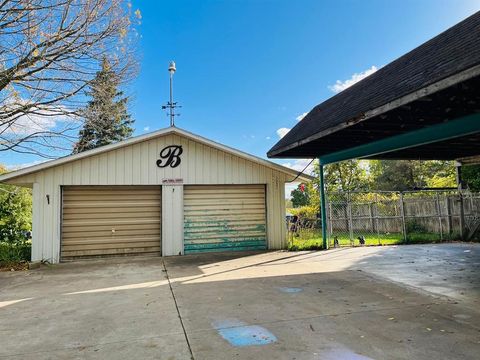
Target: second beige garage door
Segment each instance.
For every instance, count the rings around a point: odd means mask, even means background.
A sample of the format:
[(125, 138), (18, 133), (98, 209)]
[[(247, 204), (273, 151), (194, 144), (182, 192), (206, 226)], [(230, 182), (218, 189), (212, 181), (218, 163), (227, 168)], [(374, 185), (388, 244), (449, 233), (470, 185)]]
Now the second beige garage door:
[(197, 186), (185, 186), (184, 191), (184, 250), (185, 254), (204, 252), (250, 250), (261, 250), (266, 249), (266, 220), (265, 185), (199, 185)]
[(161, 255), (161, 186), (70, 186), (63, 188), (62, 199), (62, 221), (61, 260), (67, 260), (88, 257), (128, 255)]

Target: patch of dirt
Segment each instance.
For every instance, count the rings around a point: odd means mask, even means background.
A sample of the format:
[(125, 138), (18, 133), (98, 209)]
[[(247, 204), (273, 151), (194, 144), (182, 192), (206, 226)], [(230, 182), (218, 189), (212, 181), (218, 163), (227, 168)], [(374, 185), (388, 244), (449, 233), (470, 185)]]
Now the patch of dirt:
[(23, 271), (28, 270), (28, 262), (24, 261), (19, 261), (21, 262), (0, 262), (0, 272), (11, 271)]

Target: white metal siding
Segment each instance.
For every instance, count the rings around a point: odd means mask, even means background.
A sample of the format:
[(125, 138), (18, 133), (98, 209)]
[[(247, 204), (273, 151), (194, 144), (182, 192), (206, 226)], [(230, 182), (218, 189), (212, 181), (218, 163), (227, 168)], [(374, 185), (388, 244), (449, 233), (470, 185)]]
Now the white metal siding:
[(200, 185), (198, 186), (186, 186), (184, 192), (184, 243), (185, 253), (239, 250), (257, 250), (266, 249), (266, 222), (265, 185)]
[(161, 255), (161, 186), (68, 186), (63, 189), (62, 202), (63, 207), (62, 218), (61, 259), (65, 260), (88, 257), (136, 254)]
[[(161, 185), (164, 178), (182, 178), (185, 185), (210, 184), (266, 184), (267, 214), (267, 245), (269, 249), (283, 249), (286, 245), (285, 222), (285, 204), (284, 183), (291, 179), (286, 173), (246, 160), (237, 156), (181, 136), (171, 134), (89, 157), (24, 176), (15, 181), (33, 184), (34, 201), (33, 206), (33, 247), (32, 256), (33, 260), (47, 260), (53, 262), (59, 262), (60, 238), (60, 186), (77, 185)], [(182, 164), (176, 168), (158, 168), (155, 163), (161, 150), (166, 146), (176, 144), (183, 146)], [(48, 193), (50, 200), (50, 204), (45, 200)]]

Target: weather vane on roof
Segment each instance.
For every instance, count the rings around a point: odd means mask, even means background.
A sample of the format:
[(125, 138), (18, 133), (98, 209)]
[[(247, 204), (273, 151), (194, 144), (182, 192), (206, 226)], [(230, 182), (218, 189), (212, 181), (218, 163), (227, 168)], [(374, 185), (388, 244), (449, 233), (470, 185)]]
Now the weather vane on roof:
[(176, 104), (178, 103), (173, 101), (173, 76), (176, 70), (176, 66), (174, 61), (171, 61), (168, 70), (170, 74), (170, 99), (167, 103), (167, 104), (162, 106), (162, 109), (169, 109), (169, 112), (166, 114), (170, 116), (170, 126), (175, 126), (175, 116), (179, 116), (181, 114), (175, 113), (175, 109), (180, 107), (182, 107)]

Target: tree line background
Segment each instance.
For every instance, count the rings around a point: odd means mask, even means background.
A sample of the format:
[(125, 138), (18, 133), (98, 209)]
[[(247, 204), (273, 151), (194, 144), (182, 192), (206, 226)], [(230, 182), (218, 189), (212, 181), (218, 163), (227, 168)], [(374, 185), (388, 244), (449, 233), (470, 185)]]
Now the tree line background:
[[(399, 191), (418, 190), (428, 188), (457, 188), (455, 165), (453, 161), (422, 161), (400, 160), (350, 160), (327, 165), (324, 170), (326, 193), (356, 191)], [(315, 217), (319, 210), (319, 204), (318, 181), (306, 184), (299, 184), (297, 188), (291, 191), (290, 198), (287, 202), (287, 208), (296, 208), (307, 207), (303, 210), (307, 216)], [(463, 187), (473, 192), (480, 192), (480, 165), (462, 166), (462, 177)], [(313, 172), (318, 180), (319, 168), (318, 162), (314, 162)]]

